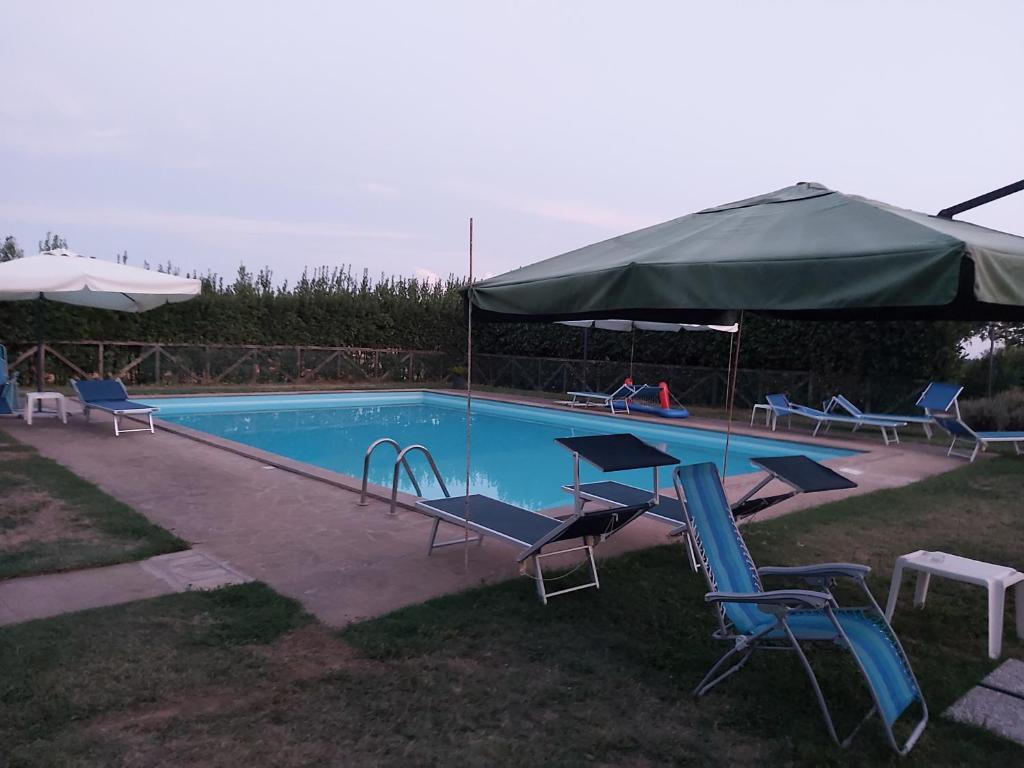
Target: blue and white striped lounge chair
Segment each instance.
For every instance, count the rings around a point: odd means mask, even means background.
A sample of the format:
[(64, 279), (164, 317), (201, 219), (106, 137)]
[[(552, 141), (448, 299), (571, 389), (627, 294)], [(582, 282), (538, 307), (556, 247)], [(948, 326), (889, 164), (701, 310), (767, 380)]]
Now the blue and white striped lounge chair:
[(827, 430), (834, 424), (848, 424), (855, 430), (865, 426), (879, 428), (885, 444), (889, 446), (890, 442), (899, 443), (898, 427), (906, 426), (906, 422), (891, 418), (859, 417), (840, 415), (802, 405), (790, 403), (784, 394), (768, 394), (766, 398), (770, 414), (770, 424), (772, 432), (776, 430), (779, 416), (791, 417), (795, 415), (814, 421), (816, 425), (812, 434), (816, 436), (823, 425)]
[[(1017, 455), (1024, 455), (1024, 431), (986, 431), (978, 432), (973, 430), (957, 416), (949, 415), (945, 416), (935, 415), (935, 422), (953, 437), (947, 456), (959, 456), (973, 462), (981, 451), (985, 451), (990, 443), (1013, 443)], [(970, 452), (962, 452), (956, 450), (958, 440), (973, 441), (974, 445)]]
[[(93, 408), (113, 415), (115, 437), (128, 432), (147, 432), (154, 433), (152, 414), (158, 410), (157, 408), (129, 400), (127, 392), (120, 379), (80, 380), (72, 379), (71, 382), (81, 404), (87, 421)], [(146, 416), (148, 420), (148, 427), (124, 429), (120, 425), (121, 416)]]
[(629, 399), (638, 389), (629, 383), (624, 383), (611, 393), (607, 393), (583, 391), (571, 391), (567, 392), (571, 399), (566, 401), (559, 402), (570, 407), (587, 407), (591, 406), (606, 407), (614, 414), (621, 412), (629, 413)]
[(840, 393), (829, 400), (824, 410), (829, 413), (836, 407), (841, 408), (853, 417), (873, 419), (892, 419), (921, 425), (928, 439), (932, 437), (932, 425), (936, 414), (954, 413), (959, 417), (958, 397), (963, 388), (959, 385), (936, 382), (931, 382), (925, 389), (915, 404), (924, 411), (924, 415), (903, 415), (870, 413), (864, 412)]
[[(756, 568), (732, 516), (717, 469), (711, 462), (675, 468), (673, 477), (676, 491), (684, 505), (688, 530), (701, 561), (710, 590), (704, 598), (716, 608), (720, 627), (713, 636), (733, 643), (733, 647), (716, 662), (694, 691), (698, 698), (745, 665), (755, 650), (774, 648), (794, 651), (808, 675), (830, 737), (845, 748), (869, 718), (878, 713), (891, 747), (902, 755), (912, 748), (926, 727), (928, 716), (926, 703), (903, 649), (866, 584), (867, 565), (833, 563), (802, 567)], [(873, 706), (846, 738), (839, 739), (826, 701), (802, 646), (806, 643), (830, 643), (851, 652), (873, 700)], [(851, 578), (862, 590), (869, 605), (857, 608), (840, 608), (828, 585), (837, 578)], [(902, 746), (894, 733), (894, 726), (914, 704), (921, 714)], [(810, 589), (763, 590), (762, 576), (786, 577), (803, 581)]]

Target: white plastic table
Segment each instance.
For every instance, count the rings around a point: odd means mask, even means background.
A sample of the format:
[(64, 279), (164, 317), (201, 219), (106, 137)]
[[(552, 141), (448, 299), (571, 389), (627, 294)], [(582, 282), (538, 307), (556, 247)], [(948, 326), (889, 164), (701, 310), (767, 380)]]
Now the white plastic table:
[(24, 419), (27, 425), (31, 425), (36, 404), (48, 401), (53, 401), (56, 406), (56, 410), (63, 423), (67, 424), (67, 415), (65, 399), (64, 395), (59, 392), (45, 391), (43, 392), (27, 392), (24, 413)]
[(753, 426), (758, 411), (765, 411), (765, 427), (769, 426), (771, 417), (772, 409), (771, 405), (764, 403), (755, 403), (752, 408), (750, 425)]
[(914, 607), (923, 607), (926, 600), (930, 577), (934, 575), (986, 587), (988, 594), (988, 656), (994, 660), (1001, 655), (1005, 594), (1008, 588), (1015, 586), (1016, 629), (1018, 637), (1024, 639), (1024, 574), (1010, 567), (987, 563), (941, 552), (919, 551), (898, 557), (894, 569), (885, 614), (887, 619), (891, 621), (901, 586), (903, 570), (908, 569), (918, 571), (914, 600)]

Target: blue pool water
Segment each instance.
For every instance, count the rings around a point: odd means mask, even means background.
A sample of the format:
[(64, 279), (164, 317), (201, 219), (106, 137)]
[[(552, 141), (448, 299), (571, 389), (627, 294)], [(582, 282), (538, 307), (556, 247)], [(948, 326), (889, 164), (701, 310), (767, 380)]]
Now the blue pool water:
[[(367, 445), (381, 437), (391, 437), (404, 446), (419, 442), (429, 447), (452, 494), (465, 491), (465, 398), (425, 392), (363, 392), (338, 394), (160, 398), (143, 401), (159, 408), (158, 418), (276, 454), (359, 478)], [(571, 453), (553, 442), (556, 437), (629, 432), (678, 458), (684, 464), (714, 460), (721, 468), (725, 433), (675, 426), (664, 426), (624, 418), (476, 399), (472, 406), (472, 492), (487, 494), (527, 508), (540, 509), (566, 504), (568, 496), (559, 488), (572, 480)], [(819, 461), (856, 453), (794, 442), (733, 435), (730, 445), (729, 474), (756, 471), (749, 461), (751, 457), (802, 454)], [(390, 487), (395, 452), (383, 446), (373, 455), (370, 482)], [(615, 479), (649, 488), (652, 476), (648, 470), (603, 475), (593, 467), (583, 466), (582, 480)], [(426, 496), (441, 495), (423, 456), (414, 455), (411, 464)], [(412, 493), (412, 485), (403, 474), (401, 489)], [(670, 484), (668, 472), (662, 472), (662, 486)]]

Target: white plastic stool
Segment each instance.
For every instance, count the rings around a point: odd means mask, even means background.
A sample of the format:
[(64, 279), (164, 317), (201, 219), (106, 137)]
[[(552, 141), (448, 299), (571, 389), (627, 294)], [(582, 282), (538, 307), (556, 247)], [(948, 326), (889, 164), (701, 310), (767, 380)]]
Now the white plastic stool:
[(53, 401), (56, 405), (56, 410), (63, 423), (67, 424), (67, 415), (65, 399), (64, 395), (59, 392), (46, 391), (42, 392), (27, 392), (24, 413), (24, 419), (27, 425), (31, 425), (33, 420), (33, 414), (37, 403), (43, 403), (47, 401)]
[(945, 553), (921, 550), (898, 557), (894, 569), (885, 614), (887, 619), (891, 621), (901, 586), (902, 574), (905, 569), (918, 571), (914, 600), (914, 607), (924, 607), (931, 575), (986, 587), (988, 594), (988, 656), (994, 660), (1001, 655), (1005, 597), (1006, 590), (1015, 585), (1016, 628), (1018, 637), (1024, 639), (1024, 574), (1009, 567), (987, 563)]

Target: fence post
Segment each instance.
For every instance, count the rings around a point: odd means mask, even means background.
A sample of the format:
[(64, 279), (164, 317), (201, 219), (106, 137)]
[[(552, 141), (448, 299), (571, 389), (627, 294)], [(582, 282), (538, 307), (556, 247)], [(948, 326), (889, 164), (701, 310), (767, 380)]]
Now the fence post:
[(161, 347), (157, 345), (155, 346), (154, 361), (154, 383), (159, 384), (161, 380), (161, 364), (160, 360), (161, 356)]
[(105, 374), (104, 369), (105, 365), (104, 356), (104, 342), (97, 342), (98, 354), (98, 374), (101, 379), (105, 378)]
[(204, 345), (204, 359), (203, 382), (205, 384), (209, 384), (211, 375), (210, 368), (210, 349), (209, 345)]

